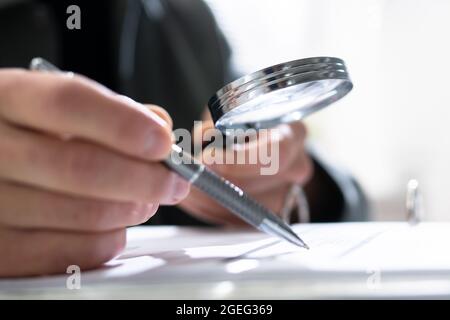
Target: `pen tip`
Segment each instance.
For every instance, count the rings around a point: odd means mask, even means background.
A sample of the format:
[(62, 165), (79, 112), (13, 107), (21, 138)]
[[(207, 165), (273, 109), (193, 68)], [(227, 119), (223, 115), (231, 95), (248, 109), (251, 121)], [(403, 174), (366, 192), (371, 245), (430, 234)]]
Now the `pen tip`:
[(293, 233), (293, 236), (288, 238), (289, 241), (294, 244), (298, 246), (306, 249), (309, 250), (310, 248), (297, 234)]
[(299, 240), (298, 246), (299, 246), (308, 250), (311, 248), (303, 241), (299, 238), (300, 242)]
[(279, 237), (297, 246), (304, 248), (308, 250), (310, 249), (308, 245), (291, 229), (289, 225), (288, 225), (283, 222), (273, 222), (266, 219), (260, 226), (261, 230), (262, 230), (268, 233)]

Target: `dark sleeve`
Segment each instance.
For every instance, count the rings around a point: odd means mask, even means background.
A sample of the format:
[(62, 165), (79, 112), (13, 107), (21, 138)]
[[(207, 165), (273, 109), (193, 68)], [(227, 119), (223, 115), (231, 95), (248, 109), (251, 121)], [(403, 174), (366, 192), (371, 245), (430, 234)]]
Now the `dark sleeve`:
[(121, 91), (141, 102), (161, 105), (170, 113), (174, 121), (174, 128), (183, 128), (191, 130), (194, 120), (199, 120), (209, 98), (217, 90), (230, 80), (229, 70), (230, 50), (219, 29), (207, 5), (200, 0), (154, 0), (152, 1), (128, 1), (123, 27), (124, 29), (120, 47), (119, 68)]
[(326, 156), (309, 144), (308, 151), (313, 161), (314, 167), (314, 174), (311, 180), (304, 187), (307, 196), (310, 209), (311, 222), (361, 221), (369, 220), (370, 208), (365, 193), (359, 184), (349, 172), (343, 168), (339, 168), (328, 160)]
[(11, 67), (15, 67), (28, 68), (31, 59), (36, 56), (40, 56), (45, 57), (59, 66), (60, 62), (58, 38), (56, 20), (51, 10), (45, 5), (39, 2), (31, 1), (7, 1), (3, 3), (0, 0), (0, 68)]

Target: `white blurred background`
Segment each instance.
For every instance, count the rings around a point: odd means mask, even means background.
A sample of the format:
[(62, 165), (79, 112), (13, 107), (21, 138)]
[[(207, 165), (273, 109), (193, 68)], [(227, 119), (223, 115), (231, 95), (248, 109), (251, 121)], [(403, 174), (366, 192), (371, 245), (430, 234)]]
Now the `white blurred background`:
[(351, 171), (366, 191), (372, 203), (373, 218), (377, 220), (405, 220), (405, 200), (406, 184), (409, 179), (417, 178), (423, 192), (427, 220), (450, 220), (450, 79), (450, 0), (243, 0), (239, 1), (207, 0), (230, 43), (234, 52), (234, 63), (241, 72), (251, 72), (269, 65), (295, 59), (316, 56), (337, 56), (345, 60), (354, 84), (354, 90), (341, 101), (313, 116), (307, 120), (311, 140), (331, 159)]

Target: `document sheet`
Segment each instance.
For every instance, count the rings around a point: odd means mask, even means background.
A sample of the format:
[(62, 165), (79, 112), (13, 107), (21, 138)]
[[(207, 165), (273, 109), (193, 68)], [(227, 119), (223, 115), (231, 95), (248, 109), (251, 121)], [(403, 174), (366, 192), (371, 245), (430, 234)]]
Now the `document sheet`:
[[(121, 255), (98, 270), (83, 272), (83, 285), (141, 285), (190, 283), (194, 284), (225, 281), (287, 281), (291, 286), (295, 281), (333, 279), (339, 279), (354, 275), (364, 275), (365, 280), (369, 274), (398, 275), (413, 277), (440, 277), (450, 280), (450, 223), (424, 223), (413, 226), (401, 222), (362, 223), (299, 224), (292, 227), (310, 247), (310, 251), (251, 229), (232, 230), (208, 228), (156, 227), (134, 227), (129, 229), (126, 249)], [(0, 281), (0, 292), (17, 289), (56, 287), (64, 285), (68, 275)]]

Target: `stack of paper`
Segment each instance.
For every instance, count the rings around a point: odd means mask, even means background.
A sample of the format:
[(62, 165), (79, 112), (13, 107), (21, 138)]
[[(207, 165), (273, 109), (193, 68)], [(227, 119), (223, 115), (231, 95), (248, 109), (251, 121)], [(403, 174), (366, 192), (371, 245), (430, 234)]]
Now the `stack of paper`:
[[(424, 223), (414, 226), (403, 223), (335, 223), (294, 225), (294, 229), (311, 248), (307, 250), (256, 231), (246, 229), (237, 231), (211, 229), (168, 227), (137, 227), (129, 229), (127, 249), (122, 255), (100, 270), (82, 273), (82, 288), (73, 294), (94, 296), (141, 297), (157, 298), (162, 297), (202, 298), (207, 297), (270, 297), (295, 298), (299, 297), (436, 296), (450, 296), (450, 255), (447, 248), (450, 243), (450, 223)], [(56, 292), (59, 296), (67, 294), (66, 283), (68, 275), (44, 278), (15, 280), (0, 280), (0, 296), (32, 293), (45, 296)]]

